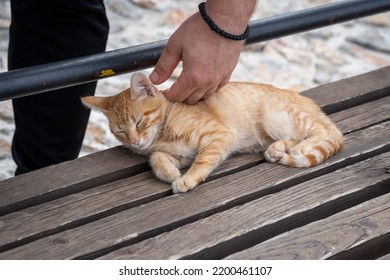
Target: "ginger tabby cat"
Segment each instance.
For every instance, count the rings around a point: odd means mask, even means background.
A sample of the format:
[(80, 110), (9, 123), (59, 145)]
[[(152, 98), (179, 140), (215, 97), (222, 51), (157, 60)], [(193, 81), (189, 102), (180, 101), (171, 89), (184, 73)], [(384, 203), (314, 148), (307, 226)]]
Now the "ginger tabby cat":
[[(275, 162), (294, 167), (308, 167), (317, 165), (341, 149), (344, 142), (342, 133), (311, 99), (291, 91), (279, 89), (269, 85), (249, 83), (230, 83), (206, 100), (193, 105), (169, 102), (151, 83), (145, 75), (136, 72), (131, 79), (131, 87), (114, 96), (108, 97), (85, 97), (81, 99), (87, 107), (99, 110), (108, 118), (111, 132), (127, 147), (135, 153), (149, 156), (151, 166), (156, 176), (162, 180), (171, 183), (175, 193), (188, 191), (204, 181), (211, 172), (232, 153), (251, 153), (264, 152), (265, 158), (270, 162)], [(185, 174), (181, 175), (180, 168), (191, 166)]]

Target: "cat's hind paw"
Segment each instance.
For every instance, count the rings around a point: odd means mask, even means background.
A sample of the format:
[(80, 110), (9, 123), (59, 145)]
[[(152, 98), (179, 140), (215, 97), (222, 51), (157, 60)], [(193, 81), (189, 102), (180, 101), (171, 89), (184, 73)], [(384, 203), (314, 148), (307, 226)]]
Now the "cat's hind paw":
[(176, 180), (172, 183), (172, 187), (173, 193), (178, 194), (176, 193), (186, 192), (192, 189), (198, 185), (198, 183), (197, 181), (185, 176), (183, 176)]
[(264, 153), (264, 155), (267, 161), (271, 162), (273, 162), (271, 163), (280, 161), (283, 157), (287, 156), (286, 151), (284, 145), (280, 142), (276, 142), (272, 144), (268, 147), (268, 148)]

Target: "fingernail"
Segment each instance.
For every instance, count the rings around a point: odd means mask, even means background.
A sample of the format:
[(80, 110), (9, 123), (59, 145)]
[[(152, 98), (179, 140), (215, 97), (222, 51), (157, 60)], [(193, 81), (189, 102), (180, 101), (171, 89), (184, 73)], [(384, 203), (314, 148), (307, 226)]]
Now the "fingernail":
[(155, 71), (154, 71), (150, 74), (149, 78), (152, 83), (157, 83), (159, 82), (159, 78), (160, 78), (157, 72)]

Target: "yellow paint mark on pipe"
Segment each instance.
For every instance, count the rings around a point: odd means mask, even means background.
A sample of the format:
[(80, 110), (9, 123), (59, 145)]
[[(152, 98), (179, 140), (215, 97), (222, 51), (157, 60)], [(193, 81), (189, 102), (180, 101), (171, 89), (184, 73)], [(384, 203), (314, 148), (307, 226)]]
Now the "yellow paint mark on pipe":
[(106, 70), (102, 70), (100, 73), (99, 77), (104, 77), (111, 76), (116, 74), (112, 69), (108, 69)]

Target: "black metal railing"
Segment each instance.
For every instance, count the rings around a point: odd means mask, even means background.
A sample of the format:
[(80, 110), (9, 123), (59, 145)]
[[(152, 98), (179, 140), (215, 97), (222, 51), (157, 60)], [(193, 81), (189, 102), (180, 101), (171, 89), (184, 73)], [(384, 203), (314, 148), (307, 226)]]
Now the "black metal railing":
[[(168, 40), (164, 40), (147, 44), (121, 49), (99, 54), (31, 67), (0, 73), (0, 101), (6, 100), (85, 83), (151, 67), (156, 64)], [(257, 43), (281, 37), (359, 18), (388, 11), (390, 10), (390, 0), (352, 0), (348, 1), (341, 1), (304, 10), (285, 14), (250, 22), (251, 34), (247, 41), (247, 44)]]

